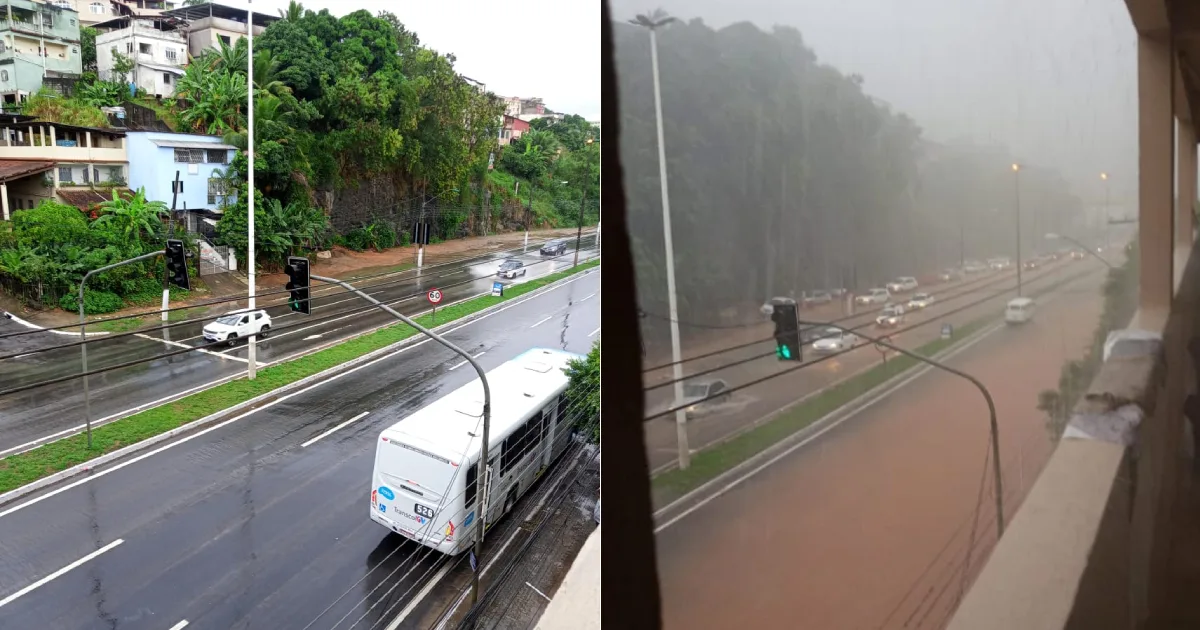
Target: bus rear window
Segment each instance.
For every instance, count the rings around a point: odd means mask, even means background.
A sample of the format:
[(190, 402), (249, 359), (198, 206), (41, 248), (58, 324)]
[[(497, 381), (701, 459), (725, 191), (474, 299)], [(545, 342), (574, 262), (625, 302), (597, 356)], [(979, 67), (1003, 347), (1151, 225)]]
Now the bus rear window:
[(457, 468), (447, 461), (395, 442), (379, 444), (377, 468), (384, 481), (396, 490), (413, 497), (422, 499), (426, 502), (439, 502), (446, 495)]

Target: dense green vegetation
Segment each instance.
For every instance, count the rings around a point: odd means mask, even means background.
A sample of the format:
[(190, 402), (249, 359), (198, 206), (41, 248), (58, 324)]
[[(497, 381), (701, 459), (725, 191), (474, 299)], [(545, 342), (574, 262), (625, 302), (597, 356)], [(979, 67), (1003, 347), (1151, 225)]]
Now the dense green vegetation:
[[(142, 190), (129, 197), (120, 197), (114, 192), (111, 200), (100, 203), (93, 213), (86, 213), (70, 205), (47, 201), (35, 208), (14, 213), (7, 225), (0, 221), (0, 283), (9, 293), (41, 305), (58, 305), (67, 310), (78, 310), (77, 288), (84, 274), (88, 271), (162, 248), (167, 233), (162, 219), (168, 212), (163, 202), (146, 200)], [(90, 314), (109, 313), (128, 305), (152, 305), (160, 299), (163, 274), (162, 258), (92, 276), (85, 294), (85, 311)]]
[(600, 403), (601, 345), (598, 339), (585, 358), (570, 362), (567, 372), (570, 381), (566, 392), (568, 409), (577, 422), (584, 426), (591, 426), (589, 438), (593, 443), (600, 443), (600, 424), (599, 420), (601, 413)]

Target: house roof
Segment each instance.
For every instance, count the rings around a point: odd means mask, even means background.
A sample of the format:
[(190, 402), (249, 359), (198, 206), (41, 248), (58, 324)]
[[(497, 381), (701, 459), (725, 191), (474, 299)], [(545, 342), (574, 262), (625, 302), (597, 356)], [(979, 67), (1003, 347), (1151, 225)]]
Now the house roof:
[(7, 160), (0, 160), (0, 182), (6, 183), (10, 181), (31, 175), (51, 170), (55, 166), (55, 162), (47, 161)]
[[(87, 189), (81, 190), (59, 189), (56, 194), (67, 204), (82, 209), (86, 209), (91, 206), (103, 202), (112, 200), (112, 191), (91, 190)], [(124, 199), (132, 198), (134, 194), (129, 188), (115, 188), (119, 196)]]
[(188, 148), (211, 149), (220, 149), (233, 150), (237, 148), (229, 144), (217, 143), (193, 142), (178, 140), (151, 140), (152, 143), (159, 147), (170, 148)]
[(181, 67), (160, 64), (141, 62), (137, 62), (142, 66), (158, 71), (170, 73), (178, 76), (182, 76), (185, 74), (185, 70)]
[[(174, 9), (162, 11), (161, 15), (170, 16), (187, 20), (198, 20), (209, 17), (215, 17), (244, 23), (248, 11), (214, 3), (179, 7)], [(274, 22), (278, 21), (280, 17), (256, 11), (253, 16), (256, 25), (265, 27)]]

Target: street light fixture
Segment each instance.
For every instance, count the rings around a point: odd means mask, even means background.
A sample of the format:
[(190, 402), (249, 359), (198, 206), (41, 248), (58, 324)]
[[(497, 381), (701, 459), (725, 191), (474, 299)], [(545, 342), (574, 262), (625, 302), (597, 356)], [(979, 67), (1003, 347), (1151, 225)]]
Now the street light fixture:
[(649, 15), (639, 15), (629, 23), (648, 29), (650, 35), (652, 72), (653, 79), (659, 167), (663, 220), (668, 304), (672, 349), (672, 359), (675, 401), (679, 469), (683, 470), (690, 466), (690, 455), (686, 423), (686, 412), (683, 405), (683, 381), (674, 268), (674, 261), (665, 152), (662, 109), (657, 47), (657, 30), (676, 20), (657, 9)]

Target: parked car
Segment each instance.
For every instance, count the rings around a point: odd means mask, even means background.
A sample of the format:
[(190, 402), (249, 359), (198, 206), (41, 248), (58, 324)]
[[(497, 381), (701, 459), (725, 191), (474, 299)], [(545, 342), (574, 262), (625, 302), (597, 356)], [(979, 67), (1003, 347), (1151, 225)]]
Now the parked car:
[(898, 293), (914, 291), (918, 288), (918, 281), (913, 277), (899, 277), (894, 281), (887, 284), (888, 291), (892, 293)]
[(826, 327), (817, 330), (817, 335), (811, 346), (813, 351), (820, 354), (831, 353), (849, 349), (856, 345), (859, 341), (858, 337), (852, 333), (846, 332), (834, 327)]
[(806, 293), (803, 297), (803, 303), (807, 306), (812, 306), (822, 304), (832, 303), (833, 297), (829, 291), (821, 290), (817, 290)]
[(526, 275), (527, 270), (521, 261), (514, 259), (509, 259), (502, 262), (495, 276), (510, 279)]
[(256, 334), (263, 335), (271, 327), (271, 319), (265, 310), (259, 309), (253, 311), (242, 309), (225, 314), (202, 328), (204, 340), (211, 342), (227, 341), (232, 347), (240, 338), (246, 338)]
[(876, 325), (880, 327), (888, 328), (897, 326), (903, 322), (905, 313), (904, 308), (899, 305), (889, 305), (883, 309), (875, 321)]
[(567, 244), (566, 240), (560, 239), (557, 239), (546, 242), (539, 250), (540, 255), (545, 256), (552, 256), (565, 254), (567, 250)]
[(890, 300), (891, 296), (887, 288), (873, 288), (866, 293), (855, 298), (855, 302), (860, 305), (881, 304), (885, 304)]
[(907, 304), (907, 308), (911, 310), (916, 309), (922, 309), (927, 307), (934, 303), (935, 299), (931, 293), (915, 293)]
[(683, 393), (682, 404), (686, 405), (685, 411), (688, 416), (699, 415), (710, 410), (711, 407), (728, 401), (731, 395), (728, 391), (728, 386), (726, 382), (720, 379), (700, 381), (693, 381), (685, 383), (683, 387)]

